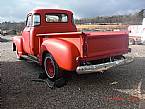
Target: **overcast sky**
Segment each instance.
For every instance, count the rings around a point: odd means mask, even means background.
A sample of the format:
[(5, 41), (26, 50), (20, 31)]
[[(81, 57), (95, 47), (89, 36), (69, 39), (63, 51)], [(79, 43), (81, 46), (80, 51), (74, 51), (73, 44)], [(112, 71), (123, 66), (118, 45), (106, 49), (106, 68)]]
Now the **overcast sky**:
[(33, 9), (38, 8), (47, 8), (68, 9), (74, 12), (74, 14), (76, 18), (89, 17), (101, 16), (112, 15), (122, 14), (126, 14), (138, 11), (139, 10), (145, 8), (145, 0), (8, 0), (1, 0), (0, 7), (0, 22), (5, 21), (16, 21), (14, 22), (24, 21), (27, 13), (28, 12)]

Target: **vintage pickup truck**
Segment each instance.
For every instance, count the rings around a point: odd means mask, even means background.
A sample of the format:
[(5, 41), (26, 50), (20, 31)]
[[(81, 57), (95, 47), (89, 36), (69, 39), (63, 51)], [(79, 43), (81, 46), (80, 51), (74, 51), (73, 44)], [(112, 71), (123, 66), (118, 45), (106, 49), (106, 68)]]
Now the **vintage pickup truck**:
[(131, 51), (128, 47), (128, 33), (124, 32), (88, 32), (86, 33), (82, 32), (78, 32), (76, 27), (74, 23), (73, 14), (72, 12), (67, 10), (51, 9), (34, 9), (27, 15), (26, 26), (22, 32), (22, 36), (17, 36), (13, 37), (13, 51), (16, 51), (17, 56), (20, 60), (25, 55), (35, 58), (40, 64), (43, 67), (48, 78), (53, 81), (61, 77), (61, 71), (74, 71), (79, 74), (83, 74), (95, 72), (101, 72), (113, 67), (131, 62), (132, 62), (132, 58), (125, 58), (123, 55)]

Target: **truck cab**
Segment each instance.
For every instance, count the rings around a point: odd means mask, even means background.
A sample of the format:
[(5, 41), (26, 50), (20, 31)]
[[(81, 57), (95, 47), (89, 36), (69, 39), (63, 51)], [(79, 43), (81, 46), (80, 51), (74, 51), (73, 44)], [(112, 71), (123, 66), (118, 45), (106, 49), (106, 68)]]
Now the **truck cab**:
[(23, 49), (25, 53), (37, 56), (38, 54), (38, 37), (35, 36), (38, 34), (55, 33), (73, 32), (76, 32), (77, 30), (75, 25), (74, 24), (73, 17), (73, 13), (69, 11), (64, 10), (46, 9), (37, 9), (39, 10), (34, 10), (32, 11), (27, 15), (26, 26), (22, 33), (23, 39)]
[(128, 33), (124, 32), (90, 32), (86, 33), (82, 32), (78, 32), (73, 19), (73, 14), (70, 10), (50, 9), (35, 9), (28, 13), (25, 27), (22, 33), (22, 36), (17, 36), (13, 37), (13, 50), (16, 51), (17, 56), (20, 60), (24, 56), (30, 56), (35, 58), (45, 70), (45, 73), (49, 79), (53, 81), (59, 78), (62, 72), (60, 71), (74, 71), (80, 74), (91, 73), (101, 71), (101, 72), (113, 67), (131, 62), (132, 62), (132, 59), (126, 59), (123, 55), (128, 53), (130, 50), (128, 47)]

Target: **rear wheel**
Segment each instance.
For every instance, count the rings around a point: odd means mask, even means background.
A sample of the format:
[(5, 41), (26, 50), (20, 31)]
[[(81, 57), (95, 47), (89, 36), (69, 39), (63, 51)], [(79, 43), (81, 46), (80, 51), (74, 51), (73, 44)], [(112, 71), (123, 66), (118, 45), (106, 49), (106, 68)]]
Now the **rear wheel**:
[(54, 81), (60, 78), (59, 69), (59, 68), (53, 57), (49, 54), (47, 53), (45, 56), (44, 62), (44, 66), (45, 72), (47, 76), (50, 80)]

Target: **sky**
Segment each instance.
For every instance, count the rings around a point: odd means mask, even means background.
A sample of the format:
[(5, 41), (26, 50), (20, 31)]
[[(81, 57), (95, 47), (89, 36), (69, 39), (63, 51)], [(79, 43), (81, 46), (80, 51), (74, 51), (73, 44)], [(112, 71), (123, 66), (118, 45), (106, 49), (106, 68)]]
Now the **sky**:
[(9, 0), (11, 1), (5, 0), (1, 0), (0, 7), (0, 22), (7, 21), (16, 22), (25, 21), (27, 13), (33, 9), (39, 8), (43, 8), (60, 9), (67, 9), (73, 11), (74, 13), (75, 18), (87, 18), (99, 16), (104, 16), (119, 15), (133, 13), (138, 11), (141, 9), (145, 9), (145, 0)]

